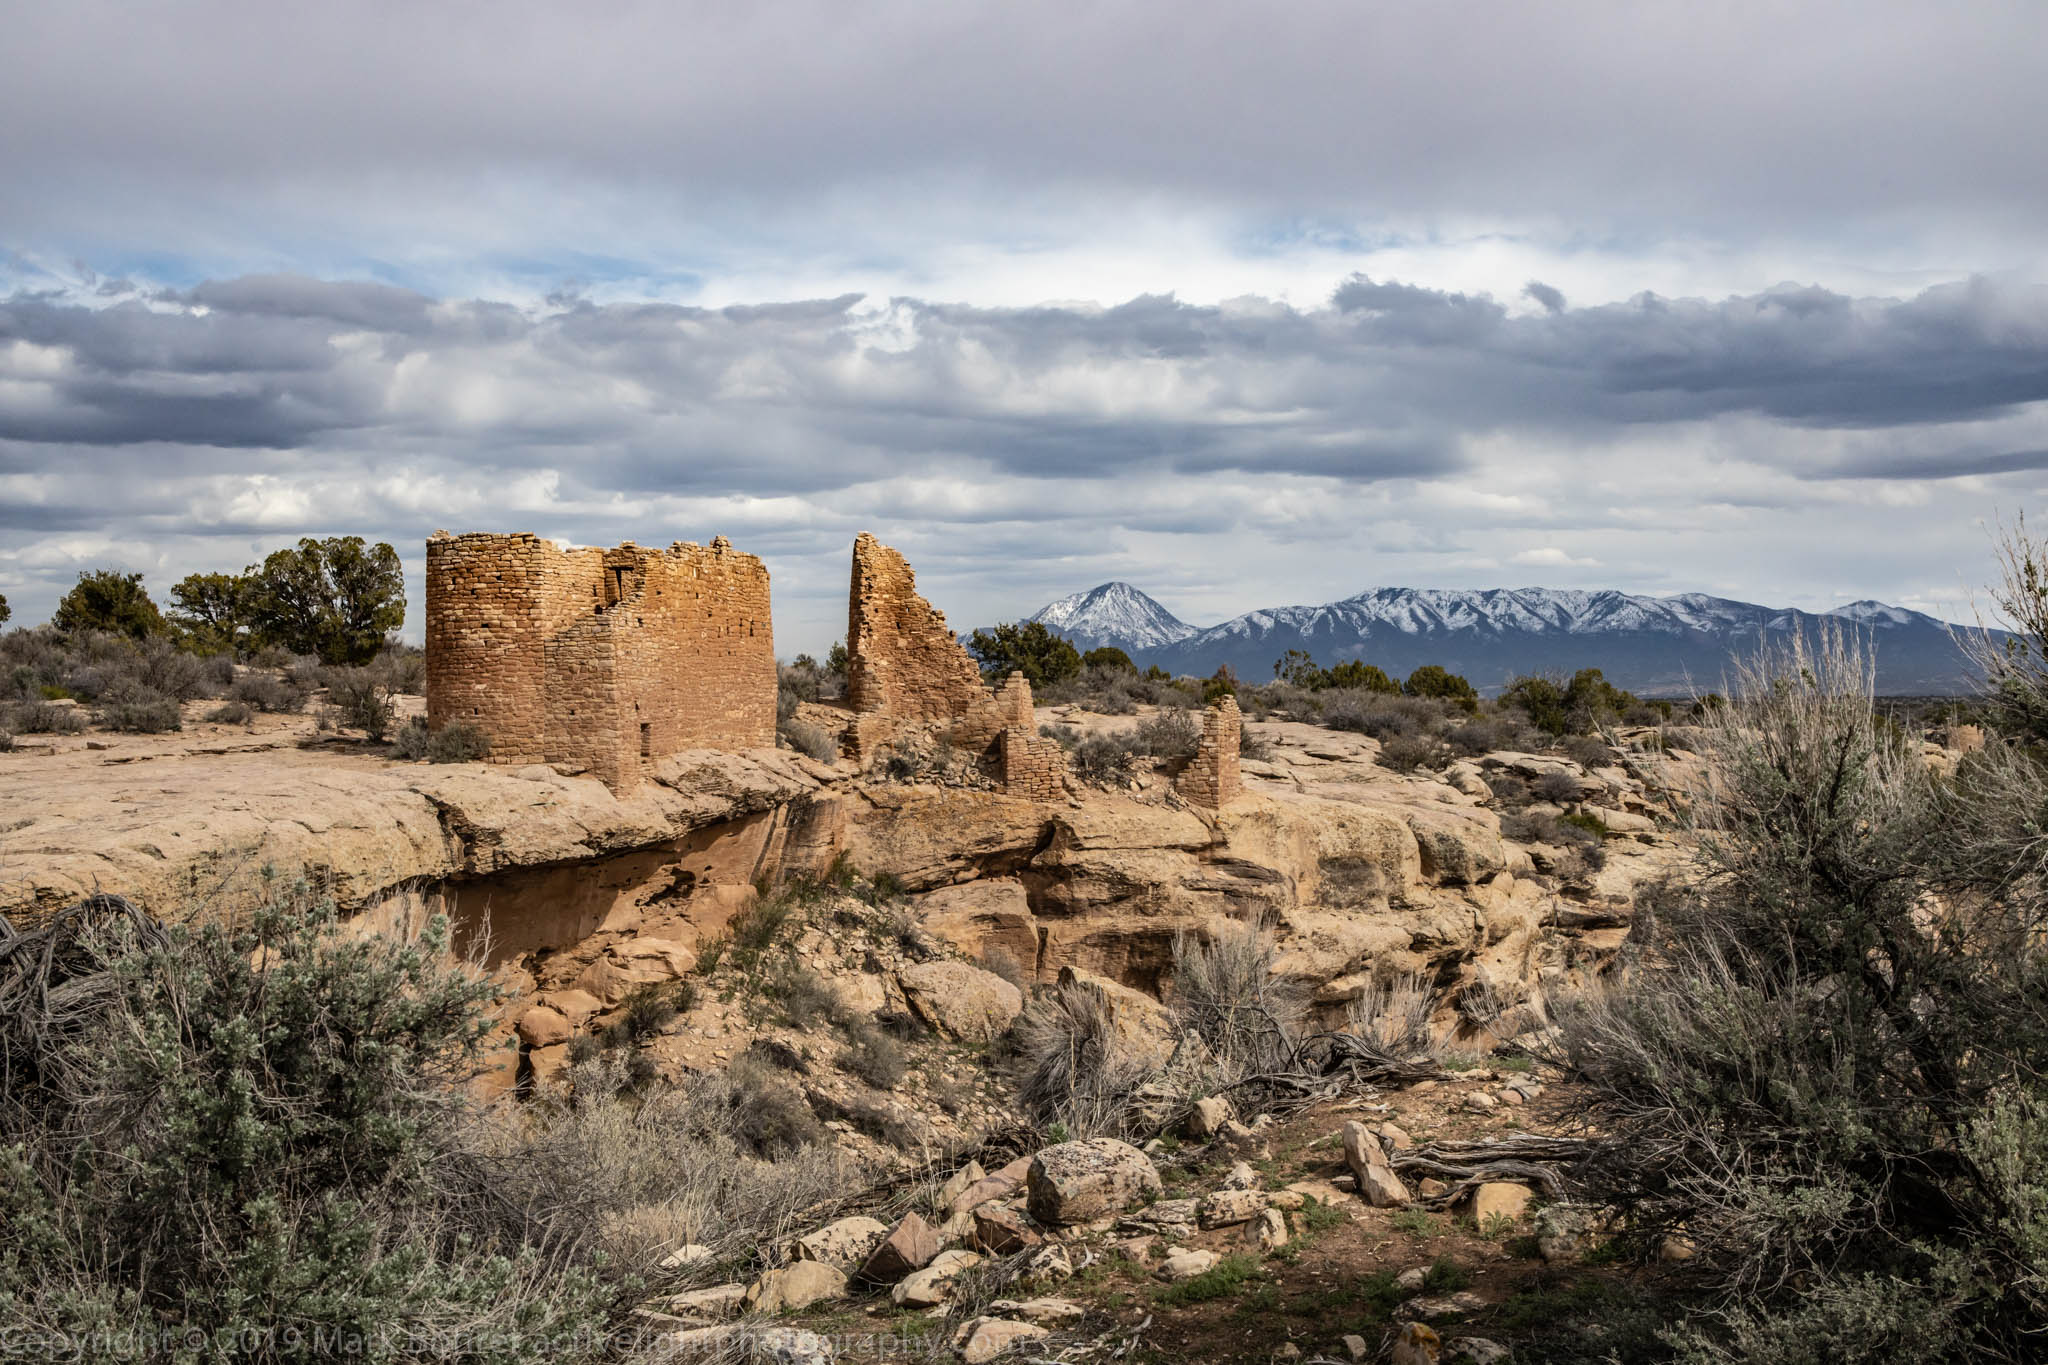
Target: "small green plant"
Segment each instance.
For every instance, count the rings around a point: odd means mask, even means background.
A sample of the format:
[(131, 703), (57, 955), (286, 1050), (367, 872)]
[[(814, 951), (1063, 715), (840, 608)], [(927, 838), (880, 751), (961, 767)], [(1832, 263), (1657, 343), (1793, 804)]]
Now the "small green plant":
[(1489, 1213), (1479, 1222), (1477, 1230), (1479, 1235), (1486, 1240), (1498, 1242), (1503, 1241), (1513, 1234), (1516, 1226), (1516, 1220), (1507, 1214), (1497, 1211)]
[(1437, 1258), (1425, 1272), (1424, 1281), (1424, 1291), (1433, 1294), (1453, 1293), (1468, 1288), (1471, 1282), (1471, 1274), (1447, 1254)]
[(1310, 1197), (1305, 1202), (1298, 1215), (1302, 1231), (1305, 1235), (1314, 1235), (1342, 1225), (1347, 1221), (1347, 1215), (1335, 1205)]
[(1249, 1282), (1263, 1278), (1264, 1270), (1256, 1258), (1247, 1254), (1235, 1254), (1225, 1258), (1213, 1267), (1189, 1279), (1160, 1290), (1154, 1300), (1162, 1306), (1182, 1307), (1234, 1296), (1244, 1289)]
[(1436, 1236), (1440, 1229), (1439, 1220), (1427, 1211), (1417, 1208), (1404, 1208), (1391, 1215), (1390, 1224), (1397, 1231), (1419, 1238), (1430, 1238)]

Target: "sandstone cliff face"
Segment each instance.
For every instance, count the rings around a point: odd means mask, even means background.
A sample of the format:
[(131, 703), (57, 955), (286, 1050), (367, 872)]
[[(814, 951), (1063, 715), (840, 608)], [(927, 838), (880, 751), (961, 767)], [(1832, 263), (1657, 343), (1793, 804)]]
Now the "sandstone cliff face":
[[(1185, 804), (1163, 780), (1046, 803), (979, 789), (870, 781), (786, 751), (685, 752), (657, 764), (651, 781), (624, 797), (547, 767), (428, 766), (287, 746), (197, 753), (166, 740), (116, 758), (82, 750), (8, 759), (0, 775), (22, 816), (0, 834), (0, 912), (20, 920), (97, 888), (126, 892), (165, 914), (228, 895), (263, 867), (307, 871), (367, 925), (441, 909), (519, 986), (568, 991), (605, 960), (650, 971), (718, 935), (763, 884), (846, 861), (909, 890), (928, 930), (973, 958), (1001, 954), (1037, 983), (1073, 968), (1151, 990), (1163, 985), (1174, 937), (1226, 918), (1265, 918), (1279, 929), (1287, 969), (1321, 1005), (1337, 1011), (1379, 972), (1429, 972), (1447, 994), (1510, 1009), (1553, 982), (1596, 968), (1622, 938), (1632, 891), (1672, 861), (1670, 842), (1648, 829), (1608, 840), (1606, 866), (1575, 889), (1535, 875), (1542, 852), (1506, 840), (1486, 797), (1433, 777), (1403, 777), (1375, 764), (1373, 741), (1293, 724), (1255, 725), (1272, 756), (1244, 764), (1245, 794), (1214, 812)], [(1650, 825), (1640, 790), (1619, 774), (1582, 775), (1589, 809)], [(1599, 926), (1560, 934), (1557, 923)]]

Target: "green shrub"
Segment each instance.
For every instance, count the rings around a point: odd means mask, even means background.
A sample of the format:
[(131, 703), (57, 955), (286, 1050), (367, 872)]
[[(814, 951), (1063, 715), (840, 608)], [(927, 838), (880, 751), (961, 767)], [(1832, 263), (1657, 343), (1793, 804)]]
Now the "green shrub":
[(832, 736), (822, 729), (803, 721), (792, 719), (782, 722), (778, 727), (778, 737), (792, 749), (820, 762), (829, 763), (836, 761), (838, 754), (838, 745)]
[(1872, 709), (1870, 654), (1832, 633), (1813, 645), (1799, 638), (1743, 667), (1734, 697), (1702, 719), (1707, 776), (1690, 793), (1700, 860), (1688, 892), (1660, 904), (1643, 937), (1654, 962), (1623, 989), (1559, 1002), (1566, 1055), (1597, 1101), (1594, 1116), (1616, 1135), (1593, 1170), (1644, 1246), (1680, 1227), (1732, 1305), (1721, 1323), (1684, 1332), (1688, 1359), (1739, 1360), (1770, 1339), (1774, 1358), (1855, 1360), (2024, 1358), (2047, 1323), (2048, 1088), (2048, 962), (2043, 955), (2038, 812), (2048, 806), (2048, 777), (2028, 751), (1996, 741), (1941, 778)]
[(3, 726), (15, 734), (61, 734), (76, 733), (84, 728), (85, 718), (76, 707), (63, 707), (41, 703), (29, 703), (6, 708)]
[(334, 711), (337, 724), (344, 727), (361, 730), (369, 740), (381, 742), (389, 734), (395, 715), (395, 705), (387, 686), (368, 669), (333, 669), (328, 686), (329, 702)]
[(1470, 713), (1476, 712), (1478, 707), (1478, 694), (1468, 680), (1459, 675), (1450, 673), (1439, 665), (1426, 665), (1413, 670), (1400, 688), (1405, 695), (1445, 700)]
[(1137, 674), (1136, 666), (1125, 651), (1111, 646), (1102, 646), (1088, 651), (1081, 657), (1084, 668), (1107, 670), (1122, 673)]
[(1210, 1269), (1179, 1283), (1162, 1288), (1155, 1296), (1159, 1304), (1171, 1307), (1183, 1307), (1235, 1296), (1266, 1273), (1257, 1258), (1247, 1254), (1236, 1254), (1225, 1257)]
[(248, 673), (234, 682), (228, 694), (231, 699), (246, 703), (265, 713), (286, 714), (302, 711), (306, 701), (306, 692), (285, 679), (268, 671)]
[(284, 887), (268, 902), (232, 921), (159, 928), (95, 904), (59, 922), (53, 954), (68, 1002), (0, 1020), (8, 1084), (0, 1089), (0, 1320), (74, 1336), (154, 1322), (172, 1324), (178, 1341), (220, 1345), (178, 1359), (313, 1359), (312, 1336), (360, 1343), (372, 1360), (457, 1359), (455, 1341), (490, 1332), (503, 1362), (593, 1358), (596, 1342), (564, 1347), (560, 1340), (606, 1325), (615, 1294), (584, 1269), (542, 1259), (505, 1236), (458, 1134), (464, 1111), (455, 1088), (486, 1031), (490, 985), (442, 966), (448, 925), (436, 917), (417, 940), (345, 931), (330, 905)]
[(1000, 684), (1012, 673), (1022, 673), (1035, 691), (1074, 677), (1082, 669), (1082, 657), (1071, 643), (1050, 631), (1042, 622), (1033, 622), (999, 624), (990, 630), (975, 630), (966, 644), (991, 682)]
[(176, 700), (159, 696), (136, 695), (128, 699), (104, 707), (95, 713), (95, 722), (104, 728), (120, 732), (152, 734), (174, 732), (182, 729), (181, 710)]

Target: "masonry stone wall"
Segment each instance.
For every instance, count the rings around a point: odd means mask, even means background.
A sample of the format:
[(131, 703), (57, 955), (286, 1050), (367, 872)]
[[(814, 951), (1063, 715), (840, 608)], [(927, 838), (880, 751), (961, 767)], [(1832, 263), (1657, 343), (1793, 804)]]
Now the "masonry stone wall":
[(1205, 713), (1202, 734), (1196, 754), (1177, 780), (1177, 790), (1190, 803), (1212, 809), (1223, 807), (1242, 793), (1240, 754), (1242, 717), (1234, 697), (1226, 695)]
[(854, 543), (849, 603), (847, 699), (857, 713), (883, 713), (901, 720), (939, 721), (960, 718), (988, 694), (977, 665), (949, 628), (945, 617), (916, 592), (914, 574), (903, 555), (863, 532)]
[[(978, 664), (959, 641), (943, 615), (916, 592), (914, 573), (901, 554), (864, 532), (855, 540), (849, 598), (847, 699), (856, 714), (851, 731), (856, 757), (866, 759), (907, 725), (926, 725), (942, 730), (951, 745), (978, 756), (994, 752), (1008, 789), (1019, 795), (1060, 796), (1063, 783), (1042, 777), (1049, 758), (1039, 745), (1050, 744), (1058, 775), (1066, 770), (1056, 744), (1036, 737), (1031, 686), (1021, 674), (1012, 674), (996, 692), (984, 685)], [(1014, 748), (1017, 787), (1009, 783)], [(1011, 734), (1023, 736), (1012, 745)]]
[(999, 742), (1002, 780), (1006, 794), (1037, 800), (1055, 800), (1064, 795), (1067, 768), (1065, 754), (1057, 741), (1038, 735), (1027, 726), (1006, 728), (1001, 733)]
[(480, 727), (491, 739), (493, 761), (514, 764), (545, 762), (583, 767), (617, 790), (630, 789), (661, 758), (684, 749), (772, 747), (775, 741), (776, 675), (767, 573), (759, 558), (736, 552), (722, 536), (708, 547), (679, 542), (661, 550), (636, 547), (565, 549), (531, 534), (441, 534), (427, 542), (427, 685), (429, 726), (465, 721)]

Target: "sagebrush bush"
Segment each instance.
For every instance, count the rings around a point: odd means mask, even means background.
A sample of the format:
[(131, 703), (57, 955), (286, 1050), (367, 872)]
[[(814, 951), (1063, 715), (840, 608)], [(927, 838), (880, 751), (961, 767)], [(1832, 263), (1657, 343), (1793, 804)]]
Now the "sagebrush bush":
[(1217, 923), (1204, 939), (1183, 931), (1173, 939), (1173, 980), (1170, 1000), (1177, 1021), (1202, 1038), (1226, 1083), (1277, 1069), (1293, 1053), (1307, 1005), (1301, 994), (1274, 974), (1279, 951), (1273, 933), (1259, 924), (1225, 920)]
[(1137, 1090), (1157, 1072), (1157, 1062), (1144, 1054), (1118, 1025), (1113, 1008), (1099, 989), (1082, 982), (1064, 982), (1034, 995), (1013, 1023), (1010, 1036), (1020, 1105), (1043, 1128), (1059, 1127), (1076, 1136), (1123, 1133)]
[(1435, 765), (1444, 755), (1443, 747), (1432, 737), (1420, 734), (1396, 736), (1381, 743), (1378, 759), (1382, 765), (1398, 772), (1411, 772), (1420, 767)]
[(95, 713), (95, 722), (103, 728), (120, 732), (155, 734), (182, 730), (181, 712), (178, 702), (167, 697), (144, 694), (130, 694), (122, 700), (106, 705)]
[(493, 1334), (497, 1360), (591, 1359), (599, 1342), (569, 1340), (612, 1319), (619, 1293), (589, 1270), (508, 1237), (486, 1178), (468, 1152), (456, 1088), (490, 1022), (482, 1010), (494, 991), (468, 972), (444, 968), (447, 923), (433, 919), (418, 938), (351, 934), (303, 887), (279, 887), (270, 901), (228, 921), (162, 928), (110, 914), (72, 918), (53, 960), (71, 988), (61, 1031), (48, 1032), (53, 1015), (13, 1015), (0, 1025), (7, 1084), (0, 1087), (0, 1321), (72, 1337), (154, 1321), (175, 1324), (180, 1342), (236, 1343), (186, 1358), (278, 1361), (314, 1358), (313, 1335), (357, 1341), (368, 1360), (470, 1360), (474, 1341)]
[(1815, 643), (1797, 639), (1741, 668), (1732, 699), (1701, 717), (1706, 776), (1687, 790), (1700, 861), (1687, 893), (1667, 899), (1644, 929), (1647, 962), (1624, 987), (1559, 1002), (1565, 1057), (1588, 1084), (1614, 1136), (1594, 1174), (1646, 1243), (1680, 1228), (1733, 1298), (1721, 1320), (1680, 1334), (1688, 1359), (1738, 1361), (1765, 1342), (1776, 1360), (2022, 1359), (2047, 1327), (2048, 1111), (2048, 969), (2041, 938), (2048, 911), (2037, 813), (2048, 806), (2048, 779), (2029, 750), (1996, 741), (1942, 777), (1872, 707), (1873, 662), (1864, 649), (1830, 633)]
[(245, 703), (267, 713), (286, 714), (302, 711), (307, 701), (307, 693), (287, 679), (267, 671), (247, 673), (235, 681), (227, 692), (231, 699)]
[(1201, 724), (1189, 709), (1165, 708), (1140, 721), (1131, 738), (1133, 750), (1165, 761), (1178, 761), (1192, 758), (1197, 750), (1201, 736)]
[(395, 716), (395, 704), (387, 685), (369, 668), (335, 668), (326, 670), (329, 703), (338, 725), (362, 731), (369, 740), (379, 743), (389, 735)]
[(820, 762), (829, 763), (836, 761), (838, 754), (838, 744), (832, 736), (819, 727), (800, 720), (788, 719), (778, 725), (778, 737), (792, 749)]
[(210, 723), (245, 725), (251, 722), (256, 714), (254, 708), (243, 701), (229, 701), (210, 709), (203, 718)]
[(16, 734), (61, 734), (76, 733), (84, 728), (86, 718), (74, 707), (62, 707), (42, 702), (28, 702), (7, 707), (0, 715), (0, 725)]

